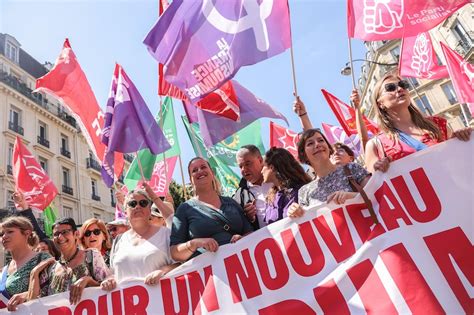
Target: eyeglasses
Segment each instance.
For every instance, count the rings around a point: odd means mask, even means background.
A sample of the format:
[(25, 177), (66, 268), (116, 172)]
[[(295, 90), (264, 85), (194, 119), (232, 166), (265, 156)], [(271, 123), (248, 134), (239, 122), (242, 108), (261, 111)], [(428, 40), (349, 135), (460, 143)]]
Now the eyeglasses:
[(71, 230), (73, 229), (63, 229), (65, 230), (58, 231), (53, 233), (53, 238), (59, 238), (60, 235), (65, 236), (73, 231)]
[(138, 205), (143, 208), (147, 207), (150, 203), (150, 201), (146, 199), (141, 199), (143, 200), (135, 201), (137, 200), (132, 200), (127, 203), (127, 206), (130, 208), (134, 208)]
[(88, 231), (84, 232), (84, 236), (86, 237), (90, 237), (92, 234), (92, 233), (97, 236), (101, 234), (101, 230), (99, 229), (95, 229), (93, 230), (86, 230)]
[(117, 231), (117, 227), (113, 226), (115, 227), (108, 228), (108, 232), (111, 233), (116, 232)]
[(395, 83), (396, 82), (390, 83), (388, 83), (384, 85), (384, 88), (386, 92), (393, 92), (397, 90), (397, 87), (407, 90), (410, 86), (409, 82), (406, 80), (400, 80), (399, 82)]

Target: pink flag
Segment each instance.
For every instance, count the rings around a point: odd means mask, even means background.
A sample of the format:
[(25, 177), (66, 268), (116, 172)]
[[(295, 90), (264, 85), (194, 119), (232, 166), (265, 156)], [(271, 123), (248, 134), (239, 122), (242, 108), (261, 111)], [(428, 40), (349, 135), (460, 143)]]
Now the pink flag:
[(449, 77), (446, 67), (438, 65), (435, 51), (434, 50), (429, 32), (423, 32), (416, 36), (403, 38), (399, 65), (400, 75), (404, 77), (412, 77), (430, 79), (439, 79)]
[(446, 60), (447, 68), (459, 101), (461, 103), (467, 103), (469, 106), (471, 114), (474, 114), (474, 65), (467, 62), (469, 61), (463, 59), (460, 55), (441, 42), (442, 50)]
[(360, 139), (358, 135), (354, 135), (348, 136), (342, 128), (338, 126), (335, 126), (324, 123), (322, 123), (324, 133), (328, 140), (331, 144), (335, 144), (337, 142), (342, 143), (348, 146), (354, 151), (355, 157), (359, 156), (362, 151), (362, 147)]
[(15, 143), (13, 155), (13, 175), (15, 179), (15, 189), (23, 194), (29, 206), (35, 208), (42, 210), (49, 206), (58, 193), (57, 189), (54, 184), (32, 154), (27, 149), (22, 142), (21, 138), (17, 136)]
[[(333, 111), (337, 119), (347, 135), (357, 134), (356, 117), (355, 109), (346, 104), (330, 93), (324, 89), (321, 89), (321, 91), (326, 100)], [(378, 128), (376, 124), (363, 116), (366, 127), (368, 131), (374, 134), (378, 134)]]
[(362, 39), (368, 41), (386, 40), (413, 36), (431, 29), (437, 25), (467, 3), (472, 3), (472, 0), (368, 0), (348, 0), (348, 7), (347, 11), (348, 19), (348, 33), (350, 37)]
[[(168, 193), (169, 184), (170, 184), (178, 156), (173, 156), (165, 159), (166, 163), (166, 170), (165, 168), (165, 164), (163, 160), (155, 164), (150, 180), (148, 183), (155, 193), (159, 196), (166, 196)], [(137, 185), (137, 187), (141, 187), (142, 181), (140, 180)]]
[(299, 140), (299, 136), (298, 133), (294, 132), (279, 125), (274, 123), (271, 120), (270, 125), (270, 147), (276, 147), (283, 148), (287, 150), (298, 160), (298, 153), (297, 144)]
[[(125, 212), (123, 208), (123, 205), (118, 202), (117, 201), (115, 208), (115, 220), (127, 220)], [(125, 197), (128, 193), (128, 189), (126, 185), (123, 185), (121, 189), (120, 190), (124, 195)]]

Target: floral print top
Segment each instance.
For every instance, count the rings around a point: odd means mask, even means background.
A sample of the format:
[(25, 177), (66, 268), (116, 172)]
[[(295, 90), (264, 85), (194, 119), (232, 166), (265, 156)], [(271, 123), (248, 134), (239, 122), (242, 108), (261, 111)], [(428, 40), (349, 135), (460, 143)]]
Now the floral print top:
[(87, 249), (85, 252), (85, 258), (83, 262), (73, 268), (68, 267), (58, 262), (58, 261), (51, 265), (46, 271), (40, 274), (40, 280), (41, 288), (40, 297), (52, 295), (59, 293), (68, 291), (71, 285), (84, 276), (90, 276), (99, 283), (101, 282), (110, 275), (110, 271), (105, 262), (103, 257), (100, 252), (95, 249)]
[[(309, 206), (318, 205), (326, 202), (328, 196), (332, 193), (339, 191), (343, 191), (352, 192), (353, 190), (348, 179), (344, 172), (344, 167), (340, 166), (333, 172), (323, 177), (316, 179), (300, 188), (298, 194), (298, 201), (301, 206)], [(349, 163), (348, 166), (356, 182), (360, 184), (370, 173), (362, 166), (356, 163)]]
[[(9, 275), (6, 280), (6, 290), (10, 297), (16, 294), (28, 291), (31, 270), (42, 261), (50, 258), (51, 257), (48, 253), (40, 252), (27, 262), (20, 268), (15, 272)], [(6, 270), (8, 270), (8, 266), (6, 266)]]

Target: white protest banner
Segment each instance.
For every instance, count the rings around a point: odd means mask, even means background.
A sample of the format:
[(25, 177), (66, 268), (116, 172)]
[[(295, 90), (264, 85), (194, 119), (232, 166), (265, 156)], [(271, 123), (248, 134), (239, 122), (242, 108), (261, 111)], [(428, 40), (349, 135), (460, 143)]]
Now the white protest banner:
[(375, 227), (362, 200), (358, 197), (341, 206), (325, 205), (311, 209), (301, 218), (295, 220), (285, 219), (242, 239), (237, 243), (223, 246), (215, 253), (204, 254), (174, 270), (155, 287), (145, 286), (141, 280), (124, 283), (110, 294), (97, 288), (86, 289), (79, 304), (71, 306), (68, 301), (68, 293), (47, 297), (21, 305), (17, 314), (79, 315), (138, 314), (241, 314), (286, 314), (291, 311), (295, 314), (366, 314), (406, 314), (410, 313), (435, 314), (441, 313), (456, 314), (473, 313), (474, 256), (473, 239), (473, 163), (474, 141), (466, 143), (454, 139), (393, 162), (387, 174), (376, 173), (365, 189), (371, 198), (381, 223)]

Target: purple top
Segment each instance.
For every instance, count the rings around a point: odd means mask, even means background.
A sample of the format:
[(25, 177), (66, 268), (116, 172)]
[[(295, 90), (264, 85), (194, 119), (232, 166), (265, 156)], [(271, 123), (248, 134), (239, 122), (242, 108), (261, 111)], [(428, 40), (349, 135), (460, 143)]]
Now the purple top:
[(298, 203), (298, 193), (299, 187), (297, 188), (292, 188), (285, 190), (278, 191), (275, 196), (273, 203), (266, 203), (265, 216), (264, 221), (268, 224), (272, 223), (287, 217), (287, 213), (289, 206), (293, 203)]

